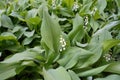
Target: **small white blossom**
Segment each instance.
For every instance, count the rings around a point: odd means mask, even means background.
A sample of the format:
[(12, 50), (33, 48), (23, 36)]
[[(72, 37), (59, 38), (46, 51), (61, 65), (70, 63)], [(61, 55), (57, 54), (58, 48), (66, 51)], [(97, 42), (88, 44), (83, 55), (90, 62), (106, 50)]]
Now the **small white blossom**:
[(52, 7), (54, 10), (57, 6), (61, 6), (62, 2), (62, 0), (52, 0)]
[(108, 63), (111, 59), (112, 61), (112, 56), (109, 54), (105, 54), (103, 57), (105, 58)]
[(80, 6), (79, 6), (77, 2), (74, 2), (74, 4), (72, 10), (73, 11), (77, 11)]
[(52, 0), (52, 8), (55, 9), (56, 7), (56, 0)]
[(65, 46), (66, 46), (66, 42), (64, 38), (63, 38), (61, 34), (60, 39), (60, 46), (61, 44), (60, 52), (66, 49)]
[(85, 19), (85, 27), (88, 23), (88, 16), (86, 16)]
[(83, 28), (88, 28), (86, 27), (88, 24), (89, 19), (88, 16), (85, 16), (84, 20), (84, 24)]

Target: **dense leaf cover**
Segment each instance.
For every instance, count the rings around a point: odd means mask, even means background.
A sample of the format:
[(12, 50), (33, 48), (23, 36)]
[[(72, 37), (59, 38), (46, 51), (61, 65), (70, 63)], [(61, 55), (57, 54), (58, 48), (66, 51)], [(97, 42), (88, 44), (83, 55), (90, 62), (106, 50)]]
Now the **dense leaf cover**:
[(0, 80), (94, 80), (120, 80), (120, 0), (0, 0)]

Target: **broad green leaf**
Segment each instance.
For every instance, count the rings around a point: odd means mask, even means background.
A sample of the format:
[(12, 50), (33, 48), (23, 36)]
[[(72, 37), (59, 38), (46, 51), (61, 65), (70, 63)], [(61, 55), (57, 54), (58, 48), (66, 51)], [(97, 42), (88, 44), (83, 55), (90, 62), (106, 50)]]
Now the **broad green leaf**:
[(37, 16), (38, 10), (36, 9), (30, 9), (32, 10), (28, 11), (26, 18), (26, 19), (33, 18)]
[(120, 31), (116, 37), (116, 39), (120, 39)]
[(119, 12), (120, 14), (120, 0), (115, 0), (118, 7)]
[(113, 63), (112, 63), (103, 71), (108, 72), (120, 74), (120, 62), (115, 62)]
[(17, 75), (21, 73), (20, 72), (24, 70), (26, 67), (27, 66), (22, 65), (24, 66), (20, 65), (22, 66), (18, 66), (21, 64), (17, 64), (19, 65), (15, 68), (17, 69), (15, 70)]
[[(100, 19), (101, 17), (101, 16), (98, 9), (96, 8), (95, 7), (96, 11), (91, 14), (93, 14), (93, 18), (96, 20)], [(93, 9), (93, 11), (94, 11), (94, 10)]]
[(33, 35), (35, 36), (25, 38), (22, 43), (23, 45), (27, 45), (31, 43), (34, 39), (39, 38), (41, 37), (37, 35)]
[(1, 20), (2, 14), (5, 10), (0, 10), (0, 28), (2, 23), (1, 22), (2, 18)]
[(76, 45), (79, 47), (85, 47), (89, 44), (88, 43), (82, 44), (78, 42), (76, 42)]
[(1, 2), (0, 0), (0, 9), (4, 9), (6, 5), (5, 3), (6, 2), (2, 0)]
[(80, 42), (82, 39), (84, 35), (83, 22), (83, 18), (81, 17), (77, 14), (75, 18), (73, 20), (73, 28), (68, 35), (73, 45), (74, 43), (74, 46), (76, 42)]
[(116, 21), (114, 21), (107, 24), (101, 29), (100, 29), (92, 36), (98, 35), (102, 33), (103, 33), (103, 31), (112, 29), (113, 28), (120, 24), (120, 20)]
[(10, 50), (15, 51), (21, 47), (20, 44), (14, 36), (0, 36), (0, 50)]
[(34, 51), (34, 47), (33, 49), (29, 49), (23, 52), (17, 53), (7, 58), (3, 61), (1, 62), (4, 63), (17, 63), (23, 60), (37, 60), (38, 59), (43, 60), (45, 59), (41, 56), (40, 51), (38, 53), (35, 49)]
[(72, 8), (73, 4), (74, 4), (74, 0), (63, 0), (63, 1), (67, 6), (68, 8)]
[(29, 38), (30, 36), (31, 38), (34, 34), (35, 30), (34, 30), (30, 32), (27, 31), (23, 33), (25, 34), (24, 35)]
[(115, 0), (118, 6), (120, 7), (120, 1), (119, 0)]
[(68, 48), (64, 53), (63, 57), (59, 60), (58, 59), (58, 63), (62, 66), (63, 66), (67, 69), (74, 67), (78, 62), (82, 62), (80, 63), (81, 65), (85, 63), (83, 62), (87, 60), (86, 59), (92, 56), (94, 54), (91, 52), (80, 48), (74, 47), (70, 47), (72, 48)]
[(2, 15), (1, 18), (1, 24), (2, 26), (7, 28), (12, 29), (14, 26), (10, 18), (6, 15)]
[(71, 80), (81, 80), (76, 73), (71, 70), (68, 71), (71, 77)]
[(28, 3), (29, 0), (24, 0), (26, 1), (20, 0), (18, 2), (18, 3), (20, 6), (24, 6), (27, 2)]
[(88, 4), (90, 2), (92, 2), (92, 0), (83, 0), (83, 5)]
[(89, 76), (96, 75), (100, 73), (106, 69), (109, 65), (110, 64), (102, 66), (95, 68), (91, 69), (80, 73), (78, 73), (78, 76), (82, 77)]
[(65, 69), (66, 68), (60, 67), (56, 69), (50, 69), (46, 71), (47, 70), (43, 69), (43, 75), (45, 80), (71, 80), (71, 78), (69, 74)]
[(33, 62), (35, 61), (23, 61), (21, 65), (24, 66), (35, 66), (37, 65)]
[(90, 2), (84, 5), (83, 6), (80, 10), (80, 15), (83, 15), (90, 14), (90, 8), (93, 2)]
[(103, 13), (105, 8), (106, 8), (107, 4), (106, 0), (97, 0), (97, 7), (100, 13)]
[(41, 33), (43, 42), (45, 43), (50, 50), (57, 52), (59, 51), (60, 41), (59, 43), (60, 39), (60, 35), (62, 34), (61, 31), (59, 24), (54, 20), (52, 19), (50, 15), (49, 15), (47, 11), (43, 10), (43, 16), (41, 28)]
[(3, 34), (2, 32), (0, 36), (5, 36), (3, 37), (7, 36), (11, 36), (15, 38), (17, 40), (15, 35), (13, 33), (9, 32), (3, 32)]
[(40, 19), (39, 17), (36, 17), (32, 18), (26, 19), (27, 24), (31, 30), (34, 29), (36, 29), (37, 25), (39, 25), (41, 20)]
[(74, 14), (71, 9), (65, 8), (60, 8), (59, 14), (61, 14), (63, 16), (69, 17), (73, 17)]
[(47, 5), (45, 4), (41, 4), (38, 9), (38, 14), (41, 19), (43, 18), (43, 12), (44, 10), (48, 11)]
[(120, 43), (120, 40), (110, 39), (111, 40), (107, 40), (103, 42), (103, 49), (106, 51), (113, 47), (114, 46)]
[(110, 75), (104, 78), (97, 78), (93, 80), (120, 80), (120, 75), (119, 75), (114, 74)]
[[(57, 57), (54, 52), (50, 51), (48, 51), (46, 63), (47, 63), (46, 66), (46, 68), (50, 66), (48, 65), (50, 65), (55, 62), (57, 62), (55, 61), (59, 58), (59, 54), (57, 54)], [(46, 52), (47, 52), (47, 51), (46, 50)]]
[(21, 12), (21, 10), (24, 11), (25, 10), (30, 6), (29, 1), (30, 0), (23, 0), (25, 1), (21, 0), (15, 0), (17, 1), (17, 5), (14, 7), (18, 7), (18, 10), (19, 8)]
[(17, 18), (22, 21), (25, 21), (21, 15), (17, 12), (12, 12), (10, 15)]
[(25, 32), (28, 28), (24, 26), (17, 25), (13, 28), (12, 33), (14, 33), (14, 35), (18, 38), (16, 39), (20, 39)]
[(119, 44), (113, 48), (113, 52), (116, 57), (117, 60), (120, 61), (119, 52), (120, 54), (120, 45)]
[[(87, 59), (86, 58), (86, 62), (85, 60), (84, 62), (79, 68), (89, 67), (87, 66), (92, 65), (99, 60), (102, 54), (102, 49), (101, 45), (93, 45), (95, 46), (90, 46), (90, 49), (89, 50), (94, 53), (92, 56)], [(78, 63), (78, 65), (79, 65), (79, 64)]]
[(23, 45), (27, 45), (31, 43), (33, 41), (34, 37), (28, 37), (30, 38), (25, 38), (22, 43)]
[(99, 28), (99, 25), (97, 21), (95, 21), (92, 17), (90, 20), (90, 24), (94, 32)]
[(32, 52), (29, 52), (25, 51), (27, 52), (18, 53), (9, 58), (5, 59), (2, 63), (13, 63), (18, 62), (22, 60), (32, 60), (37, 56), (39, 56), (37, 54)]
[[(97, 43), (98, 45), (98, 42), (100, 46), (101, 44), (102, 43), (106, 40), (112, 39), (112, 37), (111, 33), (107, 30), (102, 30), (98, 35), (97, 31), (94, 35), (93, 33), (93, 38), (92, 36), (90, 44)], [(97, 33), (97, 34), (96, 35), (96, 33)]]
[(2, 80), (6, 80), (8, 78), (12, 77), (16, 75), (16, 67), (18, 67), (18, 65), (16, 64), (10, 64), (0, 63), (0, 79)]

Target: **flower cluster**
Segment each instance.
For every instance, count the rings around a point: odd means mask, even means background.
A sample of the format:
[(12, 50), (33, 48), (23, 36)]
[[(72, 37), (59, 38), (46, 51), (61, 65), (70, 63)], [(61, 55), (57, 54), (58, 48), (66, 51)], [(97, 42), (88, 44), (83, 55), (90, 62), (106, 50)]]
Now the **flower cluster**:
[(56, 7), (56, 0), (52, 0), (52, 6), (54, 10)]
[(88, 16), (86, 16), (84, 20), (84, 26), (87, 26), (88, 24)]
[(85, 29), (88, 24), (89, 19), (88, 16), (85, 16), (84, 21), (84, 26), (83, 26)]
[(81, 6), (79, 6), (77, 1), (75, 2), (74, 3), (72, 10), (73, 11), (78, 11), (78, 8)]
[(54, 10), (57, 6), (61, 6), (62, 2), (62, 0), (52, 0), (52, 7)]
[(66, 42), (64, 38), (63, 38), (61, 34), (60, 39), (60, 43), (61, 45), (60, 52), (66, 49), (65, 46), (66, 46)]
[(112, 56), (109, 54), (105, 54), (103, 57), (105, 58), (107, 62), (111, 61), (112, 60)]

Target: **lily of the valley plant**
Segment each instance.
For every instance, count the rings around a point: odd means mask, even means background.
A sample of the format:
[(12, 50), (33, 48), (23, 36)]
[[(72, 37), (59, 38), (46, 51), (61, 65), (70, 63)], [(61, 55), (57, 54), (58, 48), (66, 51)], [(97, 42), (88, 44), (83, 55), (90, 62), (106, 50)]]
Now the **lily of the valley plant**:
[(0, 0), (0, 80), (120, 80), (120, 0)]

